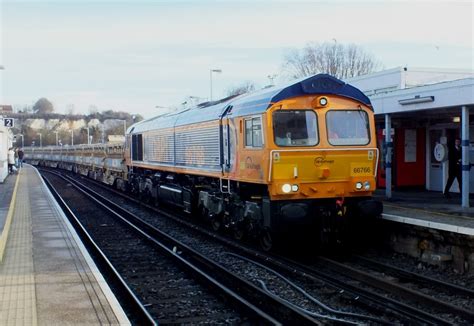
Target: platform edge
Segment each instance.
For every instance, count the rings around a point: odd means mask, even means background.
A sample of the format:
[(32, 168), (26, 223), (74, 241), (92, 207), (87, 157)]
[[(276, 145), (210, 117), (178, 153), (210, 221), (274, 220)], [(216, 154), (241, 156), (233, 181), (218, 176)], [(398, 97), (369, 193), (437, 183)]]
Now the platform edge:
[(39, 172), (36, 167), (32, 166), (38, 175), (49, 196), (55, 207), (65, 222), (83, 256), (96, 280), (98, 284), (102, 290), (114, 313), (120, 325), (132, 325), (125, 313), (119, 302), (100, 272), (92, 258), (82, 242), (74, 228), (67, 218), (51, 192), (47, 186), (44, 180)]

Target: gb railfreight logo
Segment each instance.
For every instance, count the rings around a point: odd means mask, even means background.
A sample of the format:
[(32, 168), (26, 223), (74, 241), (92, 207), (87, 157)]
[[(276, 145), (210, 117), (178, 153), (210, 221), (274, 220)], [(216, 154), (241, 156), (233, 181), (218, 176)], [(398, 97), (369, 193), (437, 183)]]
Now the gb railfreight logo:
[(334, 162), (334, 160), (327, 160), (323, 157), (319, 156), (314, 159), (314, 165), (318, 167), (322, 165), (323, 164), (333, 164)]

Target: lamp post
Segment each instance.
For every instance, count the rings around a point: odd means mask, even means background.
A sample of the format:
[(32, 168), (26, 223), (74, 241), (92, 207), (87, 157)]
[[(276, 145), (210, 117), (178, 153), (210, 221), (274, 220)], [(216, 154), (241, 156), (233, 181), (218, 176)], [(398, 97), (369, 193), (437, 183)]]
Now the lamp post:
[(222, 70), (220, 69), (210, 69), (210, 101), (212, 101), (213, 86), (212, 85), (212, 78), (213, 72), (218, 73), (222, 73)]
[(91, 142), (90, 141), (90, 134), (89, 127), (85, 128), (82, 128), (87, 130), (87, 143), (89, 146)]
[[(3, 95), (0, 91), (0, 102), (4, 101), (3, 100)], [(0, 71), (5, 69), (6, 68), (2, 65), (0, 65)]]
[(200, 96), (188, 96), (189, 100), (192, 101), (193, 104), (196, 105), (198, 104), (206, 101), (206, 98), (198, 97)]
[(71, 130), (71, 146), (73, 146), (74, 145), (73, 140), (73, 131), (71, 128), (70, 132)]
[(40, 147), (42, 147), (42, 134), (41, 133), (37, 134), (39, 135), (40, 141)]
[(268, 75), (267, 77), (270, 81), (271, 82), (270, 85), (273, 86), (274, 86), (274, 79), (278, 76), (275, 74), (271, 75)]
[(56, 138), (56, 146), (58, 146), (58, 131), (54, 131)]

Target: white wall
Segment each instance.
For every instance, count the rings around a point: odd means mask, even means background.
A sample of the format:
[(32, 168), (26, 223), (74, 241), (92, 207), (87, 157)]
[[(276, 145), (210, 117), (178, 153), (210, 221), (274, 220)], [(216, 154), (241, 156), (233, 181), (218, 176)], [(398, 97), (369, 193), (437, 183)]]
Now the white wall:
[(345, 82), (361, 90), (365, 95), (370, 96), (377, 93), (390, 91), (402, 88), (402, 74), (404, 73), (403, 68), (395, 68), (366, 75), (355, 77), (345, 80)]
[(432, 69), (414, 68), (410, 69), (406, 72), (405, 81), (407, 88), (434, 84), (448, 81), (452, 81), (462, 79), (470, 78), (474, 77), (474, 71), (464, 70), (449, 69), (451, 70), (439, 69), (436, 70)]
[(9, 130), (3, 126), (3, 121), (0, 116), (0, 123), (1, 121), (0, 130), (0, 182), (3, 182), (8, 174), (8, 168), (7, 155), (8, 149), (11, 145), (11, 136)]

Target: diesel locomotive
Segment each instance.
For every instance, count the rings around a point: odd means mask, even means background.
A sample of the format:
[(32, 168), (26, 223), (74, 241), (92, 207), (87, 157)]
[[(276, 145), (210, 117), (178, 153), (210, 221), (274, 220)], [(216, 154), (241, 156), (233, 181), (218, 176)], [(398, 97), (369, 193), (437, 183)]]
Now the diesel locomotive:
[(35, 164), (41, 164), (68, 169), (91, 177), (133, 194), (148, 202), (173, 204), (190, 214), (208, 220), (213, 229), (229, 228), (237, 239), (246, 236), (258, 238), (263, 249), (270, 250), (275, 235), (300, 230), (310, 231), (322, 243), (328, 243), (338, 238), (341, 229), (352, 223), (368, 220), (382, 213), (382, 204), (372, 198), (379, 154), (376, 144), (374, 113), (369, 99), (358, 89), (326, 74), (319, 74), (276, 87), (268, 88), (252, 93), (200, 104), (193, 108), (161, 115), (135, 124), (128, 128), (125, 143), (86, 145), (63, 147), (25, 148), (26, 159)]

